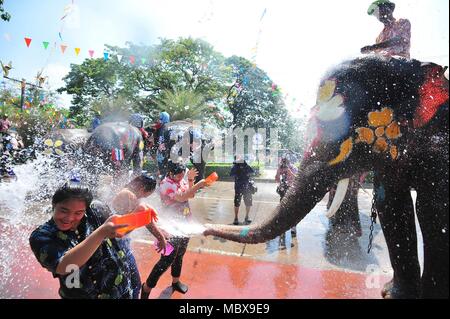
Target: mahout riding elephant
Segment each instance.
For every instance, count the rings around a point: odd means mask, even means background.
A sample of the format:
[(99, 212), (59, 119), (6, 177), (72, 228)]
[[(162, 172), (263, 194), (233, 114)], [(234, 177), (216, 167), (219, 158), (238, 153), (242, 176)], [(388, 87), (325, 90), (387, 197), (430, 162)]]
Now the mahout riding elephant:
[[(319, 88), (316, 105), (312, 110), (309, 135), (311, 142), (302, 160), (299, 171), (293, 186), (272, 215), (260, 223), (243, 227), (223, 225), (208, 225), (204, 235), (213, 235), (243, 243), (262, 243), (279, 236), (303, 219), (324, 196), (333, 184), (338, 182), (338, 189), (348, 183), (347, 179), (354, 175), (369, 171), (374, 171), (375, 204), (387, 245), (394, 274), (393, 278), (382, 290), (383, 296), (393, 298), (449, 298), (449, 146), (448, 75), (444, 75), (446, 69), (436, 64), (411, 60), (370, 56), (343, 62), (325, 75)], [(419, 266), (413, 201), (410, 189), (417, 191), (416, 212), (423, 238), (424, 262), (422, 275)]]

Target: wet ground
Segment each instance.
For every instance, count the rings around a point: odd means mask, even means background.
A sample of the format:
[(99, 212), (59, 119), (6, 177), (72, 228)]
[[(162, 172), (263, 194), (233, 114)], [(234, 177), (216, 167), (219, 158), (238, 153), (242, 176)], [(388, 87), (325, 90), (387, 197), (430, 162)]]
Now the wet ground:
[[(370, 222), (369, 215), (371, 203), (371, 189), (360, 190), (359, 197), (363, 235), (359, 238), (345, 234), (327, 234), (328, 220), (325, 216), (327, 195), (297, 227), (297, 237), (292, 238), (290, 231), (286, 233), (286, 249), (281, 249), (277, 238), (265, 244), (245, 245), (212, 237), (196, 236), (192, 238), (184, 261), (182, 279), (191, 287), (187, 295), (173, 294), (170, 287), (170, 272), (165, 273), (150, 297), (157, 298), (374, 298), (379, 298), (380, 287), (392, 277), (387, 250), (379, 224), (375, 224), (373, 247), (371, 253), (367, 254), (368, 234)], [(2, 212), (0, 216), (0, 236), (4, 247), (0, 247), (0, 298), (57, 298), (58, 281), (38, 265), (31, 253), (27, 239), (30, 232), (35, 226), (31, 224), (23, 225), (16, 223)], [(234, 218), (233, 207), (233, 183), (225, 182), (218, 182), (211, 187), (198, 193), (195, 199), (191, 201), (192, 211), (200, 223), (222, 223), (231, 224)], [(151, 246), (153, 239), (145, 230), (138, 230), (132, 234), (134, 249), (143, 280), (159, 257)], [(250, 217), (254, 221), (262, 220), (271, 213), (278, 203), (278, 196), (275, 191), (276, 183), (259, 183)], [(240, 215), (240, 222), (244, 219), (245, 211), (242, 205)]]

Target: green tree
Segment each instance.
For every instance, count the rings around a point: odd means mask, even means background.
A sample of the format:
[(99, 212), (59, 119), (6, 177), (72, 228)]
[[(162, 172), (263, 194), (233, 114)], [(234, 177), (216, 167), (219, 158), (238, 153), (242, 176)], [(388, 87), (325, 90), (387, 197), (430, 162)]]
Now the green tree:
[(275, 127), (273, 125), (279, 123), (281, 118), (285, 118), (287, 114), (282, 96), (280, 91), (264, 71), (252, 65), (250, 61), (241, 57), (233, 56), (227, 59), (226, 64), (232, 68), (233, 72), (234, 80), (227, 90), (226, 103), (233, 117), (231, 125), (244, 128), (250, 127), (257, 128)]
[(36, 137), (44, 136), (53, 129), (61, 127), (68, 119), (68, 110), (56, 108), (56, 94), (50, 91), (46, 92), (34, 88), (26, 90), (24, 108), (20, 108), (20, 92), (15, 86), (4, 86), (0, 91), (0, 105), (1, 115), (6, 114), (9, 116), (14, 128), (23, 139), (26, 146), (32, 145)]
[[(178, 96), (178, 101), (182, 98), (201, 96), (204, 105), (217, 105), (221, 103), (231, 77), (230, 68), (224, 67), (224, 57), (205, 41), (191, 38), (181, 38), (177, 40), (161, 39), (160, 44), (153, 46), (136, 45), (128, 42), (125, 48), (106, 45), (106, 49), (110, 54), (110, 58), (106, 62), (102, 59), (91, 59), (84, 62), (80, 65), (72, 65), (70, 73), (64, 78), (66, 86), (58, 90), (73, 95), (72, 115), (79, 117), (78, 123), (85, 121), (94, 103), (107, 99), (117, 99), (119, 95), (126, 100), (132, 103), (133, 111), (139, 111), (151, 118), (155, 118), (158, 112), (168, 107), (167, 100), (169, 96)], [(118, 55), (123, 57), (119, 62)]]
[(135, 66), (126, 61), (121, 69), (121, 77), (127, 94), (141, 97), (137, 101), (139, 110), (151, 115), (163, 109), (159, 107), (167, 107), (163, 100), (167, 100), (169, 92), (180, 97), (195, 96), (201, 96), (204, 103), (219, 103), (223, 97), (230, 77), (224, 65), (224, 57), (214, 50), (212, 46), (203, 40), (188, 38), (182, 38), (175, 40), (161, 39), (161, 43), (152, 47), (140, 46), (128, 43), (129, 48), (122, 48), (107, 46), (112, 55), (134, 56), (136, 61)]
[(5, 21), (9, 21), (11, 17), (11, 15), (7, 12), (5, 10), (3, 6), (4, 2), (4, 0), (0, 0), (0, 18)]
[(81, 65), (71, 64), (71, 70), (63, 79), (66, 83), (65, 87), (58, 89), (58, 93), (66, 92), (72, 96), (72, 105), (70, 108), (70, 116), (75, 120), (78, 125), (85, 125), (89, 120), (92, 114), (91, 110), (93, 103), (109, 99), (113, 100), (118, 98), (121, 88), (118, 73), (119, 64), (112, 61), (108, 62), (103, 59), (86, 59)]

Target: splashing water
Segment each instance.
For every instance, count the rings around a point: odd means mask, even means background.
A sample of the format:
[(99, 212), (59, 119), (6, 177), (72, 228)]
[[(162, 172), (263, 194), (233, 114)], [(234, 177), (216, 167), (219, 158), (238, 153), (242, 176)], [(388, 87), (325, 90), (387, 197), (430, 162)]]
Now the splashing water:
[[(103, 200), (110, 198), (112, 191), (111, 185), (99, 178), (99, 172), (103, 169), (103, 165), (96, 159), (86, 155), (74, 154), (66, 154), (59, 158), (47, 156), (36, 152), (36, 159), (28, 163), (12, 167), (18, 179), (0, 183), (0, 298), (25, 298), (31, 294), (26, 287), (33, 281), (38, 281), (36, 271), (40, 268), (29, 246), (29, 236), (34, 229), (50, 219), (51, 198), (56, 189), (69, 180), (74, 171), (78, 173), (82, 181), (91, 187), (98, 186), (99, 194), (94, 196)], [(48, 276), (49, 273), (42, 272), (42, 276)]]
[[(122, 184), (113, 183), (110, 170), (103, 165), (98, 159), (78, 152), (57, 157), (52, 157), (36, 152), (36, 159), (30, 162), (13, 167), (18, 179), (0, 183), (0, 298), (20, 298), (35, 297), (36, 293), (31, 292), (26, 288), (30, 286), (39, 286), (39, 281), (51, 279), (50, 273), (42, 270), (29, 246), (29, 237), (32, 231), (51, 218), (51, 198), (56, 189), (75, 175), (79, 176), (81, 181), (94, 190), (94, 197), (109, 205), (114, 195)], [(157, 188), (154, 194), (143, 201), (156, 209), (159, 217), (158, 226), (172, 235), (188, 237), (200, 235), (206, 228), (192, 217), (188, 220), (163, 206), (159, 198), (159, 189)], [(144, 238), (150, 234), (143, 228), (130, 234), (131, 239)]]
[[(144, 199), (143, 202), (156, 210), (158, 214), (158, 221), (156, 224), (159, 228), (167, 232), (172, 236), (189, 237), (200, 235), (207, 229), (192, 216), (188, 218), (185, 218), (175, 211), (168, 208), (162, 204), (159, 198), (159, 188), (157, 188), (152, 196)], [(138, 230), (130, 234), (131, 238), (136, 239), (142, 239), (148, 236), (148, 231)]]

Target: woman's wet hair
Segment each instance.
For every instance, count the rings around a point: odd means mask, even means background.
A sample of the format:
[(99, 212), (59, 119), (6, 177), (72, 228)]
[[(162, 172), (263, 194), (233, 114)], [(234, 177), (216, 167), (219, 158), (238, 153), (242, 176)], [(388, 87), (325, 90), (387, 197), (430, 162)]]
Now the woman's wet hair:
[(64, 185), (57, 189), (52, 198), (52, 207), (55, 207), (59, 203), (66, 201), (66, 200), (77, 199), (85, 201), (87, 207), (89, 207), (93, 199), (93, 196), (91, 192), (88, 187), (79, 182), (69, 181), (64, 184)]
[(141, 175), (136, 177), (125, 186), (127, 188), (135, 192), (142, 188), (143, 188), (145, 192), (149, 192), (154, 190), (156, 187), (156, 180), (153, 176), (145, 175), (147, 174), (143, 174)]

